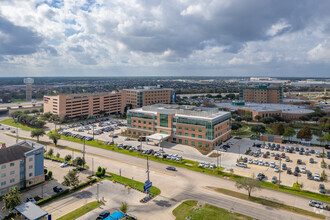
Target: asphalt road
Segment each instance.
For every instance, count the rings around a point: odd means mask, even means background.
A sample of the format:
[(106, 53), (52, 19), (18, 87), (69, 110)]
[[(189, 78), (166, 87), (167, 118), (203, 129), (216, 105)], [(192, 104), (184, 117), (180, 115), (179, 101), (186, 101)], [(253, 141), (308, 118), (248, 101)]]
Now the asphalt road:
[[(153, 185), (161, 189), (162, 193), (148, 204), (132, 210), (132, 213), (142, 219), (154, 219), (154, 216), (160, 216), (159, 219), (169, 219), (169, 215), (176, 205), (187, 199), (194, 199), (212, 204), (260, 219), (308, 219), (308, 218), (288, 212), (271, 208), (220, 194), (209, 190), (205, 188), (206, 186), (219, 187), (239, 192), (232, 181), (181, 168), (178, 168), (178, 172), (173, 173), (165, 170), (168, 165), (151, 161), (150, 164), (151, 171), (150, 176)], [(86, 153), (86, 160), (90, 167), (92, 167), (92, 157), (94, 162), (94, 170), (100, 165), (107, 168), (108, 171), (117, 173), (121, 170), (122, 175), (140, 181), (145, 181), (146, 177), (145, 168), (146, 170), (146, 160), (143, 159), (98, 148), (87, 146)], [(307, 205), (309, 200), (296, 196), (265, 189), (261, 189), (253, 194), (253, 195), (312, 211), (315, 210)], [(82, 149), (82, 145), (77, 143), (61, 140), (60, 139), (59, 144), (69, 146), (73, 148)], [(15, 139), (0, 133), (0, 139), (4, 142), (8, 141), (13, 142)], [(59, 151), (62, 155), (71, 154), (71, 151), (56, 149), (55, 152)], [(42, 140), (48, 140), (47, 136), (42, 138)], [(323, 214), (329, 215), (329, 212)]]

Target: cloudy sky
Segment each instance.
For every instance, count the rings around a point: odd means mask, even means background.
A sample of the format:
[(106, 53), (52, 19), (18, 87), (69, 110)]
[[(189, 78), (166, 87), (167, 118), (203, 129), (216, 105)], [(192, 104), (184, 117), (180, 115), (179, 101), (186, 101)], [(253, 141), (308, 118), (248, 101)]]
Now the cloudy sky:
[(150, 75), (169, 76), (249, 76), (330, 77), (330, 1), (324, 0), (314, 1), (294, 0), (164, 0), (29, 0), (0, 0), (0, 76), (127, 76), (131, 75), (146, 76)]

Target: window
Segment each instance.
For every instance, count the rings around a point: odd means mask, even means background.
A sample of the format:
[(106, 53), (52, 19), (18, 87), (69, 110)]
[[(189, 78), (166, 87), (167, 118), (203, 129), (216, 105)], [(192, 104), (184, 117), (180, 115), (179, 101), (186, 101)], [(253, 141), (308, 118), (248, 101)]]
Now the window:
[(10, 183), (14, 183), (15, 181), (14, 177), (13, 179), (10, 179)]
[(209, 144), (206, 144), (207, 149), (209, 146)]
[(179, 125), (178, 129), (182, 129), (181, 125), (180, 127)]
[(33, 161), (33, 157), (30, 157), (29, 160), (30, 162)]
[(202, 138), (202, 135), (198, 135), (198, 138)]
[(15, 173), (15, 171), (10, 171), (10, 175), (14, 175)]
[(185, 133), (185, 136), (188, 136), (188, 133)]
[(136, 120), (133, 120), (133, 122), (136, 122)]
[(29, 177), (32, 177), (32, 173), (29, 173)]
[(200, 142), (198, 142), (198, 146), (201, 147), (202, 147), (202, 143)]
[(192, 131), (195, 131), (195, 128), (191, 128)]
[(146, 124), (146, 121), (145, 121), (142, 123)]
[(194, 146), (195, 146), (195, 141), (191, 141), (191, 145)]
[(139, 129), (141, 129), (141, 126), (138, 126)]
[(2, 181), (4, 182), (1, 182), (1, 186), (5, 186), (6, 185), (6, 181)]
[(153, 123), (149, 122), (149, 126), (150, 125)]
[(189, 144), (187, 139), (186, 141), (185, 139), (185, 144), (188, 145)]
[(202, 132), (202, 129), (198, 129), (198, 132)]
[(1, 165), (1, 169), (5, 169), (6, 167), (5, 163), (4, 165)]
[(6, 177), (6, 173), (2, 173), (1, 175), (1, 179), (2, 178)]
[(10, 167), (13, 167), (14, 166), (14, 162), (12, 162), (11, 164), (10, 162)]
[(182, 132), (178, 132), (178, 135), (182, 135)]
[(140, 119), (138, 122), (139, 123), (141, 123)]
[(144, 130), (146, 130), (146, 127), (143, 127)]
[(166, 114), (160, 114), (160, 126), (163, 127), (168, 127), (168, 115)]
[(182, 144), (182, 139), (178, 139), (179, 143)]
[(195, 137), (195, 134), (192, 134), (192, 137)]
[(31, 165), (30, 164), (29, 169), (32, 169), (33, 167), (33, 165)]
[(185, 130), (188, 130), (188, 127), (185, 127)]

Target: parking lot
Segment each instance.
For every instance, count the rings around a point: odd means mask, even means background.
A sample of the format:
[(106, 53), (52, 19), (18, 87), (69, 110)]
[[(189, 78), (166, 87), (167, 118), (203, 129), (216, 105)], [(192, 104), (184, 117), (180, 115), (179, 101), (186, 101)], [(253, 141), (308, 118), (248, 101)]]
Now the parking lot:
[[(329, 190), (330, 186), (327, 180), (323, 181), (316, 181), (318, 175), (320, 176), (324, 169), (327, 176), (330, 175), (329, 169), (325, 169), (321, 168), (321, 164), (322, 158), (316, 156), (318, 152), (321, 153), (320, 148), (308, 147), (302, 147), (306, 151), (300, 154), (301, 146), (299, 145), (299, 152), (295, 149), (298, 145), (280, 145), (281, 148), (272, 150), (260, 147), (261, 148), (251, 147), (250, 155), (243, 155), (243, 158), (246, 157), (245, 164), (247, 164), (247, 168), (237, 167), (234, 169), (234, 173), (245, 176), (256, 177), (260, 173), (265, 174), (265, 181), (271, 182), (275, 175), (277, 182), (281, 177), (281, 184), (291, 186), (296, 182), (303, 185), (303, 188), (313, 191), (319, 192), (319, 184), (324, 184), (325, 188)], [(292, 153), (286, 152), (285, 146), (289, 148), (293, 147), (294, 149)], [(306, 154), (307, 148), (314, 149), (315, 152)], [(329, 159), (325, 158), (323, 159), (328, 165)], [(291, 169), (291, 174), (287, 174), (289, 169)], [(311, 174), (309, 178), (307, 178), (309, 171)], [(299, 172), (295, 173), (296, 168)], [(256, 154), (259, 150), (260, 154)], [(314, 162), (310, 162), (311, 158)], [(267, 142), (266, 146), (268, 146)]]

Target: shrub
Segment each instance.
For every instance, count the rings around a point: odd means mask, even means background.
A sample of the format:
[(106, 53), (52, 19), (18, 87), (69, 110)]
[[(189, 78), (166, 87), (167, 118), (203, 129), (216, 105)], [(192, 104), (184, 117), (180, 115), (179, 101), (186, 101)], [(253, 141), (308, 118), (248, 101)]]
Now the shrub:
[(44, 169), (44, 174), (47, 174), (48, 170), (46, 169)]
[(71, 160), (72, 158), (73, 157), (69, 154), (67, 155), (66, 155), (64, 159), (66, 160), (64, 161), (68, 161), (67, 162)]
[(60, 153), (57, 153), (56, 156), (58, 158), (60, 158)]
[(49, 171), (48, 174), (49, 179), (53, 178), (52, 177), (52, 171)]
[(101, 172), (102, 170), (103, 169), (99, 166), (97, 169), (97, 172)]
[(101, 171), (102, 175), (103, 176), (104, 176), (106, 171), (105, 168), (102, 168), (102, 173)]

